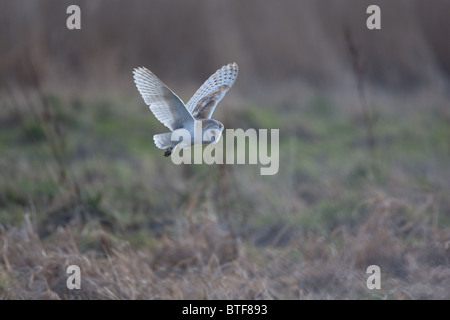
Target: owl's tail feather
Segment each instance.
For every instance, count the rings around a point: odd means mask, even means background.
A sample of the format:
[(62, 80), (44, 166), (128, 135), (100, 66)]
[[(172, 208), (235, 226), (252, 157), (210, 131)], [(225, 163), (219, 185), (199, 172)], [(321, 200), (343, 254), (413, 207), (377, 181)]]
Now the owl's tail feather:
[(168, 133), (158, 134), (153, 136), (153, 139), (156, 146), (160, 149), (165, 149), (171, 146), (172, 143), (171, 138), (172, 132), (170, 132)]

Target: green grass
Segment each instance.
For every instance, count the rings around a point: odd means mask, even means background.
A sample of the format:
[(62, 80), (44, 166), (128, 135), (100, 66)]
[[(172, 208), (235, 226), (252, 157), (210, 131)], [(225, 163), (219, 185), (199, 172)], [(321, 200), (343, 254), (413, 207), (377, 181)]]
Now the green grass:
[[(113, 212), (125, 226), (157, 215), (135, 211), (137, 207), (160, 211), (165, 216), (164, 208), (173, 200), (168, 199), (169, 190), (165, 193), (157, 192), (152, 181), (162, 179), (158, 168), (164, 168), (168, 174), (173, 169), (179, 174), (181, 168), (172, 168), (152, 142), (152, 135), (166, 130), (150, 113), (145, 106), (133, 105), (136, 101), (128, 98), (118, 98), (114, 95), (70, 102), (53, 94), (48, 93), (45, 97), (54, 120), (61, 127), (62, 135), (57, 137), (48, 134), (54, 125), (50, 122), (46, 123), (30, 114), (23, 113), (19, 127), (1, 127), (0, 132), (0, 142), (14, 142), (11, 148), (6, 148), (7, 165), (18, 173), (18, 179), (4, 180), (1, 186), (4, 194), (2, 203), (4, 211), (14, 211), (8, 215), (19, 214), (32, 203), (45, 210), (62, 192), (71, 193), (69, 182), (60, 184), (54, 175), (59, 169), (49, 145), (51, 139), (64, 145), (63, 156), (69, 175), (74, 176), (86, 194), (103, 195), (107, 200), (99, 200), (97, 205), (107, 212)], [(277, 107), (272, 107), (248, 104), (241, 112), (241, 121), (247, 121), (245, 128), (280, 128), (280, 172), (288, 172), (295, 177), (299, 176), (315, 189), (324, 191), (312, 205), (297, 214), (302, 218), (291, 222), (306, 227), (331, 226), (354, 219), (354, 209), (364, 194), (364, 186), (369, 184), (382, 186), (389, 183), (392, 172), (405, 165), (409, 168), (420, 168), (427, 165), (431, 153), (437, 165), (444, 167), (449, 156), (447, 139), (449, 135), (448, 124), (445, 119), (424, 111), (412, 112), (406, 116), (401, 116), (393, 111), (379, 111), (375, 129), (377, 159), (373, 159), (364, 143), (365, 129), (363, 123), (355, 122), (353, 115), (343, 111), (329, 99), (319, 96), (313, 96), (303, 109), (292, 115), (277, 112)], [(434, 184), (426, 174), (419, 171), (404, 178), (410, 183), (421, 186), (428, 186)], [(192, 176), (206, 176), (212, 169), (204, 165), (193, 165), (185, 171)], [(333, 198), (327, 197), (327, 188), (343, 187), (351, 197), (343, 195)], [(267, 202), (276, 207), (285, 197), (279, 197), (281, 190), (273, 190)], [(239, 167), (239, 173), (254, 175), (258, 170), (248, 165)], [(265, 177), (268, 184), (272, 180), (279, 184), (284, 184), (276, 177)], [(294, 126), (303, 130), (306, 135), (291, 133)], [(22, 157), (27, 158), (27, 168), (22, 168), (19, 164)], [(258, 212), (252, 220), (259, 221)], [(302, 185), (302, 181), (294, 181), (295, 185)], [(182, 179), (178, 175), (172, 179)]]
[[(280, 170), (275, 176), (260, 176), (260, 165), (196, 165), (174, 166), (153, 144), (152, 135), (167, 131), (138, 99), (115, 93), (105, 93), (96, 97), (78, 97), (72, 101), (54, 94), (45, 94), (51, 118), (35, 117), (43, 111), (23, 112), (31, 107), (23, 105), (2, 109), (0, 115), (12, 122), (0, 127), (0, 145), (2, 149), (0, 191), (0, 225), (18, 229), (25, 224), (25, 213), (31, 213), (31, 219), (46, 250), (61, 248), (74, 236), (78, 253), (92, 260), (90, 268), (115, 258), (123, 273), (137, 267), (132, 273), (147, 272), (143, 277), (159, 281), (152, 275), (165, 269), (189, 277), (190, 268), (202, 267), (203, 276), (217, 281), (215, 291), (202, 290), (195, 297), (232, 297), (240, 291), (242, 297), (255, 298), (255, 292), (266, 292), (265, 297), (294, 298), (303, 297), (346, 297), (346, 285), (338, 274), (361, 272), (354, 265), (364, 265), (377, 259), (395, 274), (386, 276), (395, 283), (408, 266), (399, 265), (401, 248), (415, 255), (421, 252), (431, 252), (438, 267), (444, 261), (438, 247), (429, 248), (450, 225), (448, 189), (449, 137), (448, 121), (438, 113), (415, 107), (409, 113), (379, 108), (374, 129), (376, 143), (373, 151), (365, 143), (366, 129), (358, 111), (347, 110), (328, 98), (315, 94), (307, 103), (289, 107), (257, 105), (248, 100), (244, 108), (228, 117), (236, 119), (235, 128), (280, 129)], [(403, 291), (391, 283), (381, 292), (368, 293), (358, 281), (351, 283), (351, 297), (362, 299), (404, 298)], [(225, 267), (221, 272), (239, 272), (228, 274), (240, 283), (261, 283), (268, 291), (256, 287), (244, 294), (242, 290), (221, 291), (228, 285), (221, 282), (214, 264), (227, 265), (232, 261), (239, 267)], [(4, 271), (0, 283), (0, 297), (12, 296), (6, 290), (22, 283), (20, 277), (10, 281), (12, 274)], [(235, 257), (229, 235), (232, 230), (240, 239), (240, 253)], [(24, 289), (13, 293), (19, 297), (33, 297), (33, 293)], [(163, 285), (180, 288), (175, 276)], [(11, 250), (6, 253), (12, 264), (20, 265)], [(86, 297), (105, 297), (95, 290), (84, 293)], [(98, 269), (91, 269), (92, 283), (99, 280)], [(184, 297), (192, 297), (190, 289), (184, 289)], [(69, 252), (75, 247), (71, 244), (61, 252)], [(141, 288), (129, 287), (147, 296)], [(61, 232), (68, 233), (61, 243)], [(30, 251), (30, 255), (36, 254), (40, 249)]]

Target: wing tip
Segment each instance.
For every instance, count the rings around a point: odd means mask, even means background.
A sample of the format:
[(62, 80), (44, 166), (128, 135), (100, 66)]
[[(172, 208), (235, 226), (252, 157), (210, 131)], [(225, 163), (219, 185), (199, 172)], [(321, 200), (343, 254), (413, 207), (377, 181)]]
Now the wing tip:
[(222, 72), (232, 73), (234, 74), (234, 78), (236, 78), (239, 70), (238, 64), (235, 62), (233, 62), (223, 66), (221, 69)]
[(145, 67), (137, 67), (133, 68), (133, 69), (132, 73), (135, 74), (139, 72), (141, 72), (141, 70)]
[(148, 75), (153, 75), (153, 73), (148, 69), (142, 66), (140, 67), (138, 67), (134, 68), (132, 72), (135, 78), (138, 76), (143, 76), (147, 74)]
[(237, 63), (235, 62), (231, 62), (233, 63), (230, 63), (227, 65), (228, 69), (233, 69), (237, 71), (239, 68)]

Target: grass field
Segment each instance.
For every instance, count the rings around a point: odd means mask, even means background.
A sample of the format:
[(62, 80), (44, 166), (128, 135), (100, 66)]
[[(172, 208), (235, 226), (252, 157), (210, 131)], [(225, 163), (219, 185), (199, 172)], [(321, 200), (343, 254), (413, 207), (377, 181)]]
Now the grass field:
[[(445, 14), (449, 1), (438, 1), (426, 8), (420, 1), (388, 3), (382, 0), (383, 28), (378, 34), (365, 31), (365, 1), (300, 1), (279, 5), (266, 1), (255, 3), (199, 1), (194, 5), (180, 2), (176, 10), (164, 1), (122, 3), (113, 0), (104, 8), (99, 1), (79, 2), (83, 13), (82, 32), (65, 30), (65, 5), (58, 1), (21, 5), (12, 0), (0, 3), (0, 251), (0, 299), (450, 299), (450, 130), (448, 42), (442, 31), (450, 24)], [(152, 135), (167, 131), (149, 111), (133, 84), (132, 68), (145, 65), (186, 101), (209, 75), (222, 65), (235, 60), (241, 69), (236, 83), (221, 102), (213, 116), (228, 128), (280, 129), (279, 170), (275, 176), (260, 176), (260, 165), (174, 165), (153, 143)], [(81, 267), (81, 290), (69, 290), (66, 285), (68, 265)], [(379, 265), (381, 272), (381, 289), (368, 290), (368, 266)], [(213, 20), (215, 11), (224, 13)]]
[[(296, 105), (270, 106), (234, 98), (240, 108), (231, 108), (225, 119), (238, 127), (277, 128), (283, 123), (280, 133), (280, 170), (276, 176), (259, 176), (259, 165), (175, 165), (153, 146), (151, 135), (163, 130), (136, 94), (122, 95), (115, 93), (68, 99), (53, 92), (44, 93), (12, 91), (3, 95), (0, 133), (2, 178), (0, 186), (1, 220), (0, 297), (10, 299), (58, 298), (179, 299), (273, 299), (321, 298), (384, 299), (449, 298), (450, 217), (449, 168), (450, 114), (443, 104), (422, 108), (419, 102), (408, 107), (408, 113), (388, 105), (376, 107), (375, 145), (369, 148), (365, 139), (366, 130), (360, 109), (342, 105), (331, 96), (312, 95)], [(82, 272), (82, 291), (67, 290), (65, 269), (71, 264), (80, 265)], [(380, 290), (368, 290), (366, 268), (373, 264), (380, 265), (383, 285)], [(221, 110), (228, 107), (225, 99)]]

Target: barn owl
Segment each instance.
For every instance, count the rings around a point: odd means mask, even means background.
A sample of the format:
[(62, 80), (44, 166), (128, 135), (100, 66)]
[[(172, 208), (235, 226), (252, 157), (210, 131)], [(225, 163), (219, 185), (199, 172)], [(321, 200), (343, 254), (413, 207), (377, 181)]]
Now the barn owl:
[[(149, 70), (144, 67), (135, 68), (133, 72), (135, 84), (143, 99), (157, 119), (169, 129), (173, 132), (171, 132), (153, 135), (154, 144), (160, 149), (166, 149), (164, 156), (170, 156), (174, 148), (178, 145), (182, 148), (189, 147), (194, 145), (194, 129), (201, 125), (202, 131), (202, 144), (216, 143), (220, 138), (224, 127), (222, 123), (211, 118), (212, 115), (218, 103), (232, 86), (237, 78), (238, 72), (238, 65), (235, 63), (231, 63), (217, 70), (214, 74), (209, 77), (186, 104)], [(191, 137), (191, 141), (171, 141), (171, 135), (181, 128), (189, 131)]]

